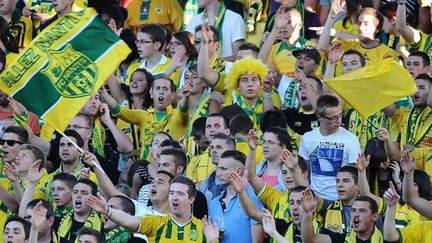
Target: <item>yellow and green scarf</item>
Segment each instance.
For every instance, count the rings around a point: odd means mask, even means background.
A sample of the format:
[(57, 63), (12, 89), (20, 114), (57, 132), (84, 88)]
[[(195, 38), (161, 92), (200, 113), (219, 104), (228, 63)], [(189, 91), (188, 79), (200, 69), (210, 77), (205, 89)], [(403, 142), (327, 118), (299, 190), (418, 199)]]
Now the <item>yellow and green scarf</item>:
[(201, 117), (207, 117), (208, 115), (208, 109), (210, 101), (210, 95), (206, 93), (203, 93), (198, 101), (196, 106), (192, 111), (190, 114), (186, 130), (186, 138), (190, 138), (192, 129), (193, 122), (197, 119)]
[[(218, 48), (218, 56), (221, 56), (223, 39), (222, 28), (224, 20), (226, 10), (227, 10), (225, 5), (223, 1), (222, 1), (220, 6), (218, 10), (214, 21), (212, 24), (213, 27), (218, 30), (219, 34), (219, 38), (220, 48)], [(202, 16), (203, 23), (205, 23), (207, 20), (207, 13), (205, 9)]]
[[(72, 209), (72, 211), (66, 214), (62, 219), (59, 225), (58, 233), (60, 237), (62, 237), (66, 239), (66, 240), (70, 240), (73, 232), (71, 232), (72, 225), (74, 212)], [(92, 228), (100, 232), (104, 231), (103, 230), (103, 223), (100, 217), (96, 212), (92, 210), (85, 223), (84, 222), (84, 227), (87, 227)]]
[(257, 131), (260, 131), (260, 124), (264, 108), (263, 103), (262, 96), (261, 98), (260, 96), (256, 102), (255, 107), (251, 107), (245, 99), (240, 95), (235, 96), (236, 101), (235, 102), (244, 112), (252, 121), (254, 125), (254, 129)]
[(349, 222), (345, 222), (345, 219), (343, 215), (343, 205), (342, 201), (338, 199), (333, 202), (327, 209), (323, 224), (323, 227), (330, 230), (338, 233), (342, 233), (345, 232), (346, 225), (350, 223)]
[(411, 111), (409, 115), (408, 120), (406, 136), (406, 144), (408, 144), (416, 146), (421, 143), (422, 140), (432, 128), (432, 109), (431, 107), (427, 107), (419, 114), (417, 113), (414, 108)]
[[(382, 233), (375, 227), (374, 226), (374, 231), (372, 237), (371, 235), (370, 242), (373, 243), (380, 243), (384, 242), (384, 239)], [(357, 242), (356, 233), (351, 229), (349, 229), (346, 234), (345, 241), (350, 243), (353, 242)]]
[[(286, 232), (284, 237), (290, 242), (296, 242), (294, 238), (294, 233), (297, 227), (294, 223), (295, 222), (291, 222)], [(319, 234), (320, 230), (320, 225), (314, 220), (311, 222), (313, 223), (313, 227), (315, 234)], [(271, 241), (274, 242), (276, 241)]]
[(97, 118), (94, 123), (94, 125), (92, 133), (92, 144), (93, 152), (95, 152), (102, 156), (103, 157), (105, 156), (104, 151), (104, 145), (106, 137), (105, 129), (102, 125), (100, 118)]
[(122, 226), (118, 226), (113, 229), (105, 233), (105, 237), (107, 242), (114, 243), (123, 243), (128, 241), (132, 236), (132, 232), (124, 227)]

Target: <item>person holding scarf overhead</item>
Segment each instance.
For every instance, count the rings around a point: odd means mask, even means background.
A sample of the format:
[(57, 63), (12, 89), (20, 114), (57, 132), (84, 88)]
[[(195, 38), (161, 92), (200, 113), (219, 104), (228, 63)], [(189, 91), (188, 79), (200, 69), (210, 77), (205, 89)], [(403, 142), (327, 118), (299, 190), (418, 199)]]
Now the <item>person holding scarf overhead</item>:
[(219, 55), (224, 59), (228, 61), (234, 61), (239, 46), (244, 43), (246, 32), (245, 23), (240, 15), (226, 8), (225, 4), (220, 0), (210, 0), (206, 1), (198, 1), (198, 8), (204, 8), (203, 12), (194, 16), (189, 22), (186, 27), (187, 31), (194, 33), (197, 26), (207, 23), (216, 28), (220, 34), (219, 38), (220, 38), (221, 47), (219, 50)]
[(226, 86), (225, 99), (225, 104), (231, 104), (227, 102), (232, 95), (232, 104), (224, 107), (220, 112), (229, 122), (235, 115), (244, 114), (251, 119), (254, 125), (254, 130), (259, 131), (260, 129), (261, 117), (264, 111), (274, 109), (271, 90), (270, 92), (266, 92), (262, 95), (260, 93), (263, 83), (268, 71), (267, 67), (262, 62), (251, 57), (246, 57), (235, 62), (230, 72), (227, 76), (225, 82)]

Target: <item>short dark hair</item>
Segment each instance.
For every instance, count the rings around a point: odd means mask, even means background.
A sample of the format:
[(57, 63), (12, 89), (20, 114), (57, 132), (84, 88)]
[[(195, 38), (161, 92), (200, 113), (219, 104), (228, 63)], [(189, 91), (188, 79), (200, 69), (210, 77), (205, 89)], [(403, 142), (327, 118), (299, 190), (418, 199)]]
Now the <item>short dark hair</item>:
[(198, 139), (205, 135), (206, 117), (199, 117), (193, 122), (191, 132), (191, 136), (196, 138)]
[[(293, 193), (294, 192), (302, 192), (308, 188), (309, 187), (303, 186), (296, 186), (296, 187), (291, 190), (290, 190), (289, 194)], [(315, 198), (315, 193), (312, 189), (311, 192), (312, 194)]]
[(237, 114), (239, 115), (235, 115), (230, 121), (229, 124), (229, 128), (232, 135), (239, 134), (243, 135), (247, 135), (251, 129), (253, 129), (254, 124), (253, 123), (251, 119), (247, 116), (243, 114)]
[(258, 54), (260, 50), (260, 48), (256, 45), (255, 44), (250, 42), (247, 42), (245, 43), (241, 45), (240, 45), (238, 50), (240, 51), (241, 50), (250, 50), (255, 53)]
[(26, 220), (20, 216), (14, 215), (8, 218), (5, 223), (3, 229), (5, 229), (7, 224), (11, 222), (18, 222), (22, 224), (24, 229), (25, 237), (26, 241), (29, 237), (30, 233), (31, 223)]
[(168, 80), (170, 82), (170, 86), (171, 92), (175, 92), (177, 88), (175, 84), (171, 78), (167, 75), (163, 73), (159, 74), (158, 74), (154, 76), (154, 80), (151, 86), (151, 88), (154, 88), (154, 86), (157, 80)]
[(102, 10), (100, 14), (105, 14), (107, 15), (114, 20), (117, 28), (122, 28), (124, 23), (125, 17), (119, 5), (113, 4), (106, 7)]
[(83, 235), (91, 235), (95, 237), (97, 242), (98, 243), (106, 243), (106, 241), (105, 236), (98, 231), (92, 228), (86, 227), (82, 227), (82, 228), (78, 230), (77, 240)]
[(228, 146), (229, 146), (233, 149), (237, 148), (236, 147), (236, 141), (230, 136), (223, 133), (218, 133), (213, 136), (213, 140), (220, 139), (226, 141), (224, 142), (228, 144)]
[(196, 59), (198, 56), (198, 54), (194, 45), (194, 37), (191, 32), (185, 31), (180, 31), (173, 34), (173, 36), (179, 41), (180, 41), (185, 48), (186, 49), (186, 53), (190, 60), (196, 60)]
[(131, 199), (125, 196), (121, 195), (115, 195), (110, 198), (116, 198), (120, 199), (121, 203), (121, 210), (125, 212), (130, 214), (131, 215), (135, 215), (135, 205)]
[(62, 172), (53, 176), (53, 181), (58, 180), (62, 182), (63, 182), (72, 192), (73, 188), (77, 182), (77, 178), (71, 174)]
[(340, 104), (339, 100), (335, 96), (329, 95), (323, 95), (318, 98), (317, 103), (316, 114), (319, 115), (324, 115), (325, 112), (327, 108), (338, 107)]
[(172, 139), (168, 139), (166, 140), (165, 140), (159, 145), (161, 148), (166, 147), (172, 147), (177, 149), (181, 149), (181, 147), (177, 140)]
[(161, 45), (160, 46), (159, 51), (162, 51), (164, 45), (165, 45), (167, 37), (167, 35), (166, 31), (163, 26), (162, 26), (158, 24), (145, 24), (140, 30), (141, 33), (144, 33), (148, 35), (152, 41), (156, 42), (160, 42)]
[(412, 56), (416, 56), (421, 57), (421, 58), (423, 62), (423, 67), (429, 66), (430, 64), (430, 58), (428, 54), (424, 52), (420, 51), (414, 51), (410, 53), (408, 57)]
[(71, 137), (75, 138), (76, 142), (77, 145), (81, 148), (83, 148), (84, 144), (84, 141), (80, 134), (77, 131), (70, 129), (64, 131), (64, 135), (68, 136), (66, 137)]
[(243, 164), (244, 165), (246, 161), (246, 155), (241, 152), (237, 150), (228, 150), (224, 152), (223, 152), (220, 158), (222, 159), (225, 158), (231, 158)]
[(430, 74), (419, 74), (415, 79), (415, 80), (422, 79), (420, 80), (425, 80), (429, 82), (429, 84), (432, 84), (432, 78), (428, 75)]
[(270, 133), (275, 134), (280, 143), (280, 145), (285, 145), (286, 148), (290, 150), (291, 150), (291, 140), (287, 130), (280, 127), (271, 127), (267, 129), (265, 133)]
[(177, 176), (173, 179), (172, 180), (170, 184), (171, 185), (175, 183), (183, 184), (187, 186), (188, 186), (188, 194), (190, 198), (195, 197), (196, 197), (197, 191), (195, 185), (195, 183), (190, 179), (184, 176), (180, 176), (182, 175), (178, 176)]
[(89, 179), (81, 179), (79, 180), (78, 180), (76, 184), (75, 183), (75, 187), (78, 183), (81, 183), (87, 185), (91, 187), (91, 193), (93, 196), (97, 196), (97, 186), (94, 182)]
[(170, 178), (169, 182), (171, 182), (175, 177), (175, 176), (168, 172), (164, 170), (159, 170), (158, 169), (157, 174), (162, 174), (166, 175)]
[(207, 118), (212, 117), (221, 117), (223, 119), (224, 123), (224, 128), (226, 128), (224, 129), (229, 128), (229, 122), (226, 118), (225, 116), (224, 116), (220, 113), (211, 113), (213, 114), (209, 114), (207, 117)]
[(342, 57), (342, 58), (347, 55), (357, 55), (359, 57), (361, 66), (364, 67), (366, 65), (366, 61), (364, 56), (363, 55), (363, 54), (358, 51), (353, 49), (350, 49), (344, 53)]
[[(219, 32), (214, 26), (208, 25), (209, 28), (213, 35), (213, 36), (212, 40), (216, 41), (220, 41)], [(195, 29), (195, 33), (196, 33), (202, 30), (203, 26), (204, 25), (197, 25)]]
[(186, 170), (187, 166), (187, 158), (185, 153), (183, 150), (175, 148), (171, 148), (169, 149), (165, 149), (161, 151), (160, 155), (170, 155), (174, 157), (175, 159), (176, 167), (183, 166), (184, 170)]
[(375, 200), (372, 198), (368, 196), (360, 195), (362, 196), (358, 196), (354, 201), (362, 201), (367, 202), (369, 203), (369, 207), (372, 213), (373, 214), (378, 212), (378, 206)]
[(47, 201), (43, 199), (34, 199), (27, 204), (27, 208), (34, 208), (37, 204), (37, 203), (41, 202), (43, 207), (47, 210), (46, 217), (47, 219), (53, 216), (54, 216), (54, 210), (52, 204)]
[(29, 136), (27, 131), (25, 128), (18, 126), (10, 126), (5, 129), (3, 134), (10, 133), (12, 133), (18, 136), (19, 143), (20, 142), (24, 144), (28, 142), (28, 140)]
[(349, 165), (347, 165), (342, 167), (338, 170), (337, 174), (338, 173), (345, 172), (350, 173), (353, 178), (355, 184), (357, 185), (358, 183), (358, 171), (356, 167)]
[(36, 160), (40, 160), (39, 172), (43, 167), (44, 169), (46, 166), (46, 156), (44, 152), (37, 146), (29, 144), (24, 144), (20, 147), (20, 151), (24, 150), (31, 151)]
[(281, 127), (286, 129), (287, 127), (287, 122), (286, 118), (284, 114), (281, 110), (277, 109), (272, 109), (274, 110), (269, 110), (263, 113), (262, 117), (262, 121), (260, 125), (260, 129), (264, 134), (268, 128), (276, 126)]

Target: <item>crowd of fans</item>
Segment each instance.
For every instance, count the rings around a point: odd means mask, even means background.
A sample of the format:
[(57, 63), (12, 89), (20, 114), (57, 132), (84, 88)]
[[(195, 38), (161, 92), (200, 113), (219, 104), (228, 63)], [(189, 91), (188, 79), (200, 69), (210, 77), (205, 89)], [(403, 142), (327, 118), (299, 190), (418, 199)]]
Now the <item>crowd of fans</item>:
[[(112, 74), (61, 134), (0, 89), (0, 170), (0, 242), (11, 243), (115, 242), (384, 242), (429, 242), (432, 238), (432, 129), (432, 78), (430, 74), (432, 35), (431, 1), (421, 0), (143, 0), (51, 0), (44, 1), (0, 0), (0, 70), (9, 67), (35, 36), (45, 33), (58, 18), (90, 7), (96, 8), (102, 21), (133, 50), (119, 67), (112, 67)], [(418, 91), (367, 117), (363, 117), (330, 87), (324, 81), (375, 65), (383, 65), (384, 59), (391, 59), (407, 69)], [(361, 99), (371, 99), (366, 92)]]

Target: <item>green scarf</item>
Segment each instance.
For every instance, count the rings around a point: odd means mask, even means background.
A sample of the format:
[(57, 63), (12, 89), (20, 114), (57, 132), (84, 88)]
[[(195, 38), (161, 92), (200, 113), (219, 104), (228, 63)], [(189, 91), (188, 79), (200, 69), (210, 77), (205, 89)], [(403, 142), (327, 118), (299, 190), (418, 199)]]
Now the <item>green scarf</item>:
[(113, 229), (105, 233), (105, 237), (107, 242), (114, 243), (124, 243), (128, 241), (132, 236), (132, 232), (124, 227), (122, 226), (118, 226)]
[[(220, 6), (218, 10), (214, 21), (212, 24), (212, 26), (218, 30), (219, 34), (219, 38), (220, 48), (218, 48), (218, 56), (221, 56), (223, 39), (222, 28), (224, 20), (226, 10), (227, 10), (225, 5), (223, 1), (222, 1)], [(203, 23), (205, 23), (207, 19), (208, 19), (206, 9), (203, 13), (202, 17)]]
[(199, 9), (197, 0), (188, 0), (185, 6), (184, 11), (184, 22), (183, 27), (185, 30), (186, 26), (193, 17), (198, 14)]
[[(70, 240), (72, 234), (71, 230), (73, 219), (74, 211), (72, 210), (64, 216), (60, 222), (58, 232), (59, 236), (65, 238), (66, 240)], [(92, 228), (100, 232), (103, 230), (103, 223), (97, 212), (96, 214), (96, 212), (92, 210), (90, 214), (84, 224), (84, 227), (87, 227)]]
[(419, 114), (417, 113), (414, 108), (411, 111), (409, 115), (408, 120), (406, 138), (406, 144), (414, 145), (415, 146), (419, 144), (431, 128), (432, 130), (432, 109), (431, 107), (427, 107)]
[(297, 95), (297, 85), (295, 81), (293, 79), (290, 84), (288, 86), (285, 92), (283, 106), (286, 108), (298, 108), (298, 105), (296, 105)]
[(191, 136), (192, 126), (193, 122), (197, 119), (201, 117), (206, 117), (208, 114), (208, 109), (210, 101), (210, 95), (206, 93), (203, 93), (198, 101), (196, 106), (192, 111), (190, 114), (188, 121), (186, 132), (186, 138), (190, 137)]
[[(372, 237), (371, 235), (370, 242), (373, 243), (380, 243), (384, 242), (384, 239), (382, 233), (375, 227), (374, 226), (374, 231)], [(357, 242), (357, 240), (356, 233), (351, 229), (347, 231), (345, 239), (345, 242), (353, 243)]]
[(237, 95), (235, 103), (241, 108), (244, 112), (252, 121), (254, 125), (254, 129), (257, 131), (260, 131), (260, 124), (263, 112), (264, 107), (263, 106), (263, 101), (261, 97), (260, 96), (256, 102), (254, 109), (248, 103), (241, 95)]
[(103, 157), (105, 156), (104, 151), (104, 144), (106, 137), (105, 130), (101, 123), (101, 122), (100, 118), (97, 118), (94, 123), (94, 126), (92, 134), (92, 144), (93, 152), (95, 152), (102, 156)]

